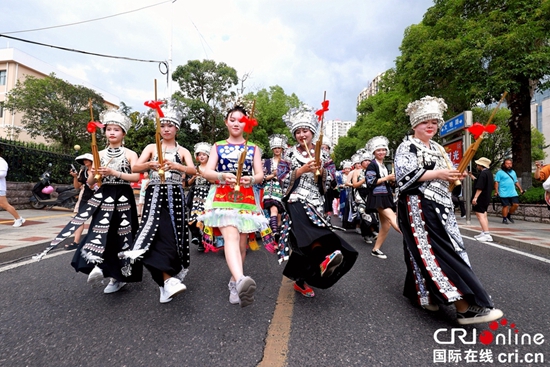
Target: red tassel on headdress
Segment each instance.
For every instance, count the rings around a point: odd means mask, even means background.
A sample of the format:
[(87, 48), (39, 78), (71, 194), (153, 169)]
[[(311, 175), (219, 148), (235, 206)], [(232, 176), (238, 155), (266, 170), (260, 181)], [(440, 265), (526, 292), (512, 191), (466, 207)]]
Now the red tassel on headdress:
[(322, 102), (322, 108), (316, 111), (315, 113), (318, 117), (318, 120), (321, 121), (323, 117), (325, 112), (329, 111), (329, 100), (326, 100)]
[(486, 126), (483, 125), (478, 122), (476, 122), (470, 127), (466, 129), (473, 135), (473, 136), (475, 140), (485, 132), (492, 134), (496, 130), (497, 126), (493, 124), (490, 124)]
[(105, 125), (101, 123), (96, 121), (90, 121), (87, 125), (87, 131), (92, 134), (95, 133), (97, 127), (98, 128), (103, 128), (104, 126)]
[(145, 102), (144, 101), (144, 105), (151, 108), (156, 110), (157, 111), (160, 118), (163, 118), (164, 116), (160, 106), (165, 102), (160, 101), (156, 101), (150, 100)]
[(239, 121), (243, 123), (245, 123), (244, 130), (245, 133), (251, 134), (255, 126), (258, 126), (258, 123), (256, 119), (247, 117), (243, 115), (240, 119)]

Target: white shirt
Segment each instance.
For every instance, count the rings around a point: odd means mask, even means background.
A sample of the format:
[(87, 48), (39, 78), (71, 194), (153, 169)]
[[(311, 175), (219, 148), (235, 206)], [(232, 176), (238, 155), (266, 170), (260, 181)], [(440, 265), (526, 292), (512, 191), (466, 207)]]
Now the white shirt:
[(6, 161), (6, 160), (1, 157), (0, 158), (0, 191), (6, 191), (6, 178), (8, 170), (8, 165)]

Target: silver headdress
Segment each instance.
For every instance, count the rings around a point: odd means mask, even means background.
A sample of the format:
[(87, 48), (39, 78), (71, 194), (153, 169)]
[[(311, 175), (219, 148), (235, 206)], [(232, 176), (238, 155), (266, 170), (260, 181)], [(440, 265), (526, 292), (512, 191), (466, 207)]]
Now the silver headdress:
[(324, 135), (323, 137), (322, 144), (323, 145), (327, 145), (332, 151), (332, 143), (330, 137)]
[(194, 154), (196, 157), (198, 153), (204, 153), (208, 155), (209, 156), (212, 145), (210, 143), (206, 142), (200, 142), (194, 145)]
[(237, 107), (241, 107), (245, 110), (247, 114), (250, 114), (254, 104), (254, 100), (245, 99), (244, 95), (240, 94), (240, 95), (233, 94), (226, 97), (222, 102), (222, 107), (228, 112)]
[(341, 162), (341, 165), (343, 169), (350, 168), (351, 168), (353, 164), (351, 160), (347, 159)]
[(357, 153), (356, 153), (351, 156), (351, 160), (352, 164), (356, 164), (361, 163), (362, 159), (361, 161), (361, 155)]
[(425, 96), (419, 100), (409, 103), (407, 108), (405, 111), (410, 118), (411, 125), (413, 128), (424, 121), (435, 119), (438, 121), (438, 126), (441, 127), (444, 122), (443, 113), (447, 110), (447, 106), (442, 98), (433, 97), (429, 96)]
[(282, 118), (285, 123), (290, 130), (293, 136), (298, 128), (306, 128), (313, 132), (314, 137), (318, 132), (319, 123), (318, 118), (313, 108), (307, 105), (303, 104), (298, 108), (291, 108)]
[(269, 145), (271, 150), (275, 148), (279, 148), (286, 149), (288, 140), (287, 136), (283, 134), (273, 134), (268, 137), (269, 141)]
[(99, 116), (101, 123), (105, 125), (110, 124), (118, 125), (123, 129), (126, 134), (131, 125), (131, 119), (120, 110), (109, 109), (111, 110), (105, 110), (101, 112)]
[(365, 148), (364, 148), (357, 150), (356, 154), (359, 154), (361, 158), (360, 157), (361, 162), (362, 162), (366, 160), (371, 160), (373, 159), (373, 155), (372, 152)]
[(173, 100), (168, 100), (165, 104), (161, 105), (161, 109), (164, 115), (165, 116), (160, 118), (161, 124), (162, 122), (169, 123), (175, 125), (177, 129), (179, 129), (184, 115), (184, 106), (180, 103)]
[(378, 149), (384, 149), (389, 150), (388, 145), (389, 145), (389, 141), (386, 137), (382, 136), (377, 136), (372, 138), (368, 141), (366, 145), (366, 149), (372, 152), (376, 151)]

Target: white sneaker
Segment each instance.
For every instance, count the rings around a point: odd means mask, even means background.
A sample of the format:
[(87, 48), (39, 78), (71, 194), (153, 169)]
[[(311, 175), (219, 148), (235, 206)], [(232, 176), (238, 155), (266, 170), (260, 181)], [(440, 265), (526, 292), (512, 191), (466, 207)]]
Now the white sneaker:
[(232, 304), (239, 304), (240, 302), (239, 294), (238, 294), (235, 281), (230, 281), (228, 284), (229, 291), (230, 293), (229, 298), (229, 302)]
[(477, 241), (484, 242), (493, 242), (493, 239), (491, 235), (489, 234), (484, 234), (483, 236), (477, 237), (476, 238)]
[(486, 234), (483, 232), (479, 233), (481, 234), (475, 235), (474, 236), (475, 240), (476, 239), (484, 236)]
[(159, 299), (160, 303), (167, 303), (173, 300), (172, 298), (166, 296), (166, 292), (164, 291), (164, 287), (159, 287), (160, 293), (160, 297)]
[(243, 276), (237, 281), (236, 288), (238, 294), (239, 302), (241, 307), (246, 307), (254, 302), (254, 295), (256, 288), (256, 283), (251, 277), (247, 276)]
[(104, 278), (104, 276), (102, 270), (97, 266), (95, 266), (90, 273), (87, 280), (87, 283), (93, 286), (101, 282)]
[(21, 227), (26, 221), (23, 217), (19, 217), (21, 218), (15, 220), (13, 226), (14, 227)]
[(104, 293), (107, 294), (114, 293), (118, 291), (124, 286), (126, 285), (126, 282), (124, 282), (118, 281), (113, 278), (112, 277), (109, 283), (104, 290)]
[(164, 285), (164, 293), (166, 298), (171, 298), (185, 291), (186, 290), (186, 286), (178, 279), (174, 277), (172, 277), (165, 280)]

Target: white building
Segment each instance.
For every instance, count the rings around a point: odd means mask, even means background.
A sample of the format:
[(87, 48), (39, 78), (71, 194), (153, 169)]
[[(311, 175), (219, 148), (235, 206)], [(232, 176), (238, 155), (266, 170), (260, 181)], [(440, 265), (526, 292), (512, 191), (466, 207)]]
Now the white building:
[(326, 127), (324, 128), (326, 136), (330, 136), (331, 142), (333, 146), (337, 145), (339, 137), (346, 136), (350, 128), (355, 125), (356, 121), (344, 121), (337, 119), (325, 121)]
[[(544, 136), (546, 145), (550, 145), (550, 90), (547, 90), (541, 93), (536, 93), (533, 99), (533, 103), (531, 105), (531, 125), (537, 128)], [(547, 156), (544, 162), (546, 164), (550, 164), (550, 146), (544, 150)]]
[[(94, 90), (104, 98), (104, 103), (110, 108), (117, 107), (120, 103), (119, 98), (90, 84), (90, 83), (64, 73), (53, 66), (39, 60), (21, 51), (14, 48), (0, 49), (0, 137), (14, 139), (14, 128), (22, 128), (21, 124), (22, 114), (18, 112), (12, 113), (3, 108), (3, 104), (6, 99), (6, 95), (15, 87), (18, 81), (23, 82), (28, 75), (38, 78), (44, 78), (54, 72), (56, 77), (76, 85), (81, 85)], [(44, 142), (40, 136), (33, 140), (24, 130), (16, 137), (21, 141), (29, 141)]]
[(385, 72), (381, 73), (379, 73), (369, 84), (369, 85), (360, 92), (357, 99), (357, 105), (358, 105), (364, 100), (378, 93), (379, 88), (379, 84)]

